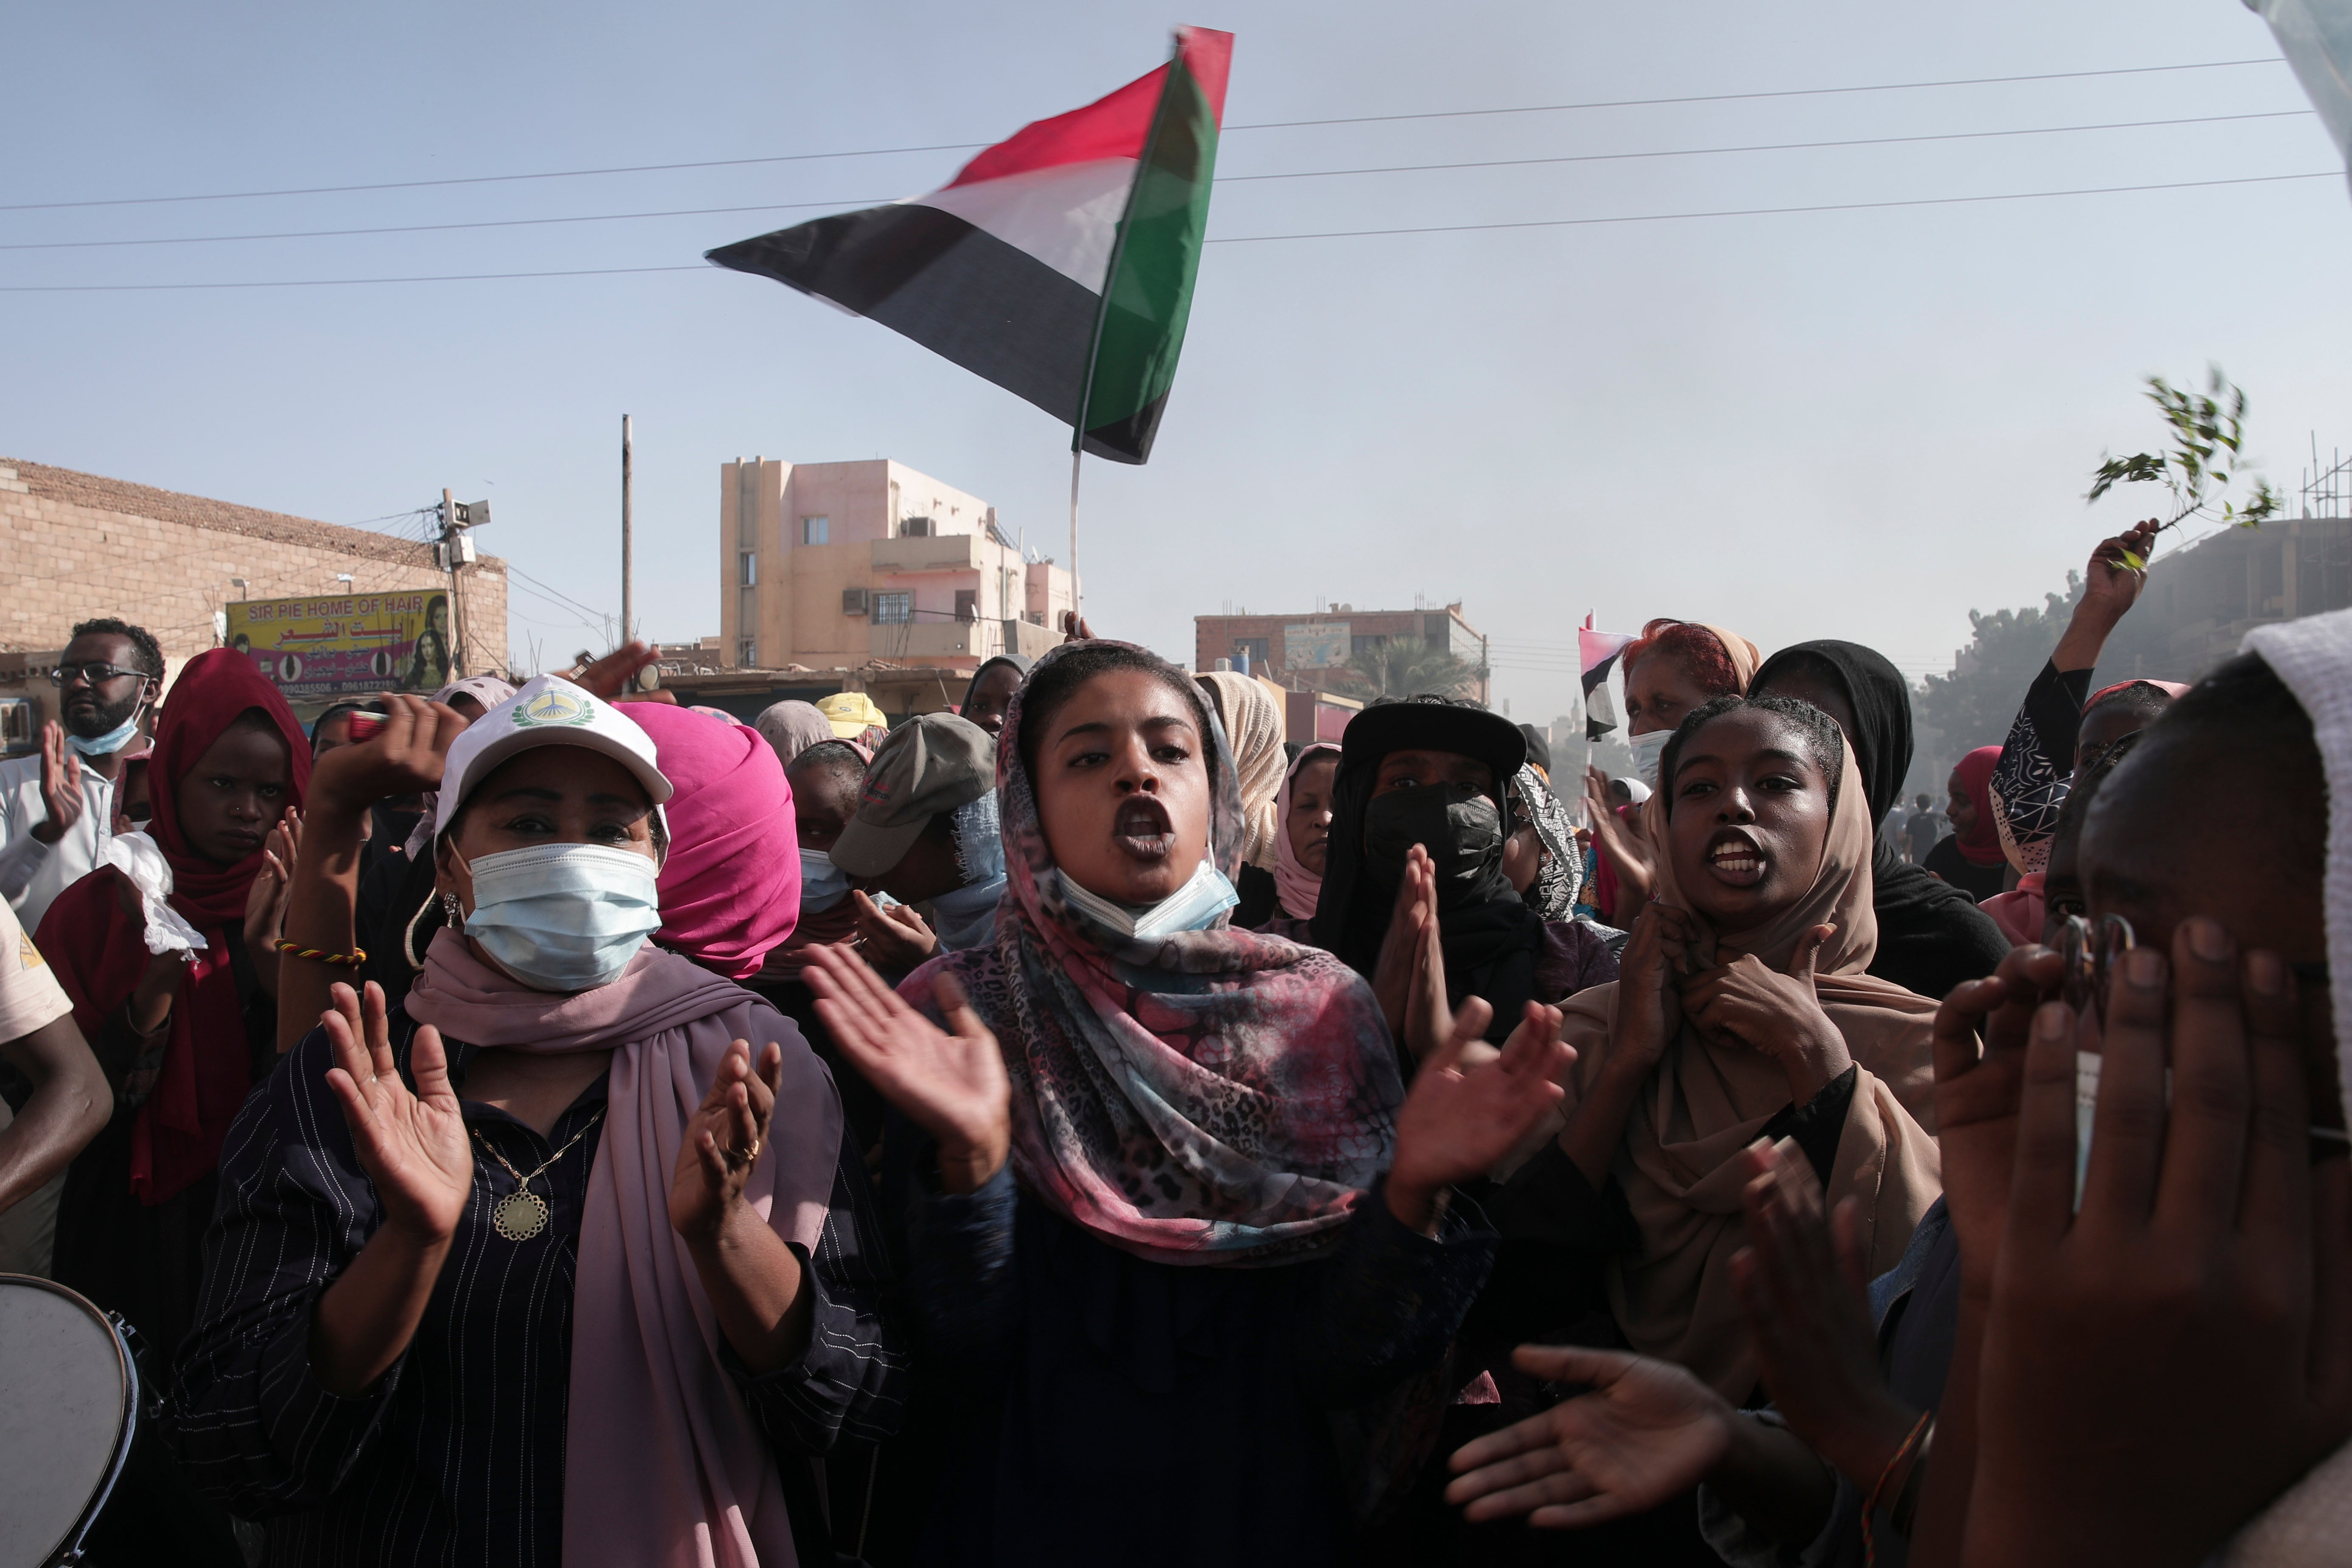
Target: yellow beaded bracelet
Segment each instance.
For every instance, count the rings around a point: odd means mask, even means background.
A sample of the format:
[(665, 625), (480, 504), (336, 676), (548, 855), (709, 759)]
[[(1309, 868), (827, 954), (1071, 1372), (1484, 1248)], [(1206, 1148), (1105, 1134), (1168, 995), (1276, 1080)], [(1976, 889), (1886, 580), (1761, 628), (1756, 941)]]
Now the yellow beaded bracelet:
[(367, 955), (364, 950), (355, 948), (349, 954), (313, 948), (307, 948), (289, 940), (280, 939), (274, 943), (275, 950), (281, 954), (333, 965), (357, 968), (365, 963)]

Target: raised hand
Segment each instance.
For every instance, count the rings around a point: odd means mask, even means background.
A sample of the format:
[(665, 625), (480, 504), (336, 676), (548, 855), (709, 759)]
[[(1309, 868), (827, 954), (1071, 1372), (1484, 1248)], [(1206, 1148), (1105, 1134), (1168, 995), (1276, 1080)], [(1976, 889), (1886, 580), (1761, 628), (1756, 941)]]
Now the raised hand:
[(2160, 527), (2156, 519), (2142, 521), (2120, 534), (2102, 541), (2095, 549), (2086, 565), (2082, 605), (2118, 621), (2131, 607), (2145, 586), (2147, 564)]
[(937, 955), (940, 948), (937, 936), (911, 906), (898, 903), (880, 905), (861, 889), (852, 889), (856, 930), (869, 961), (878, 968), (903, 975)]
[(40, 792), (46, 816), (29, 831), (41, 843), (54, 845), (79, 821), (85, 808), (79, 758), (68, 746), (64, 728), (53, 719), (43, 726), (40, 781)]
[(1096, 637), (1087, 623), (1075, 611), (1064, 611), (1062, 615), (1060, 624), (1065, 635), (1065, 642), (1094, 640)]
[(624, 695), (638, 672), (657, 660), (658, 653), (650, 644), (633, 639), (615, 650), (593, 660), (564, 678), (609, 702)]
[(244, 935), (248, 949), (274, 958), (270, 949), (281, 933), (299, 841), (299, 813), (289, 805), (268, 836), (264, 847), (265, 864), (249, 889), (245, 916)]
[(932, 976), (933, 996), (951, 1033), (942, 1030), (902, 999), (862, 960), (838, 948), (818, 945), (806, 950), (809, 964), (803, 976), (816, 996), (816, 1010), (842, 1050), (879, 1091), (937, 1142), (941, 1181), (950, 1193), (971, 1193), (995, 1174), (1009, 1156), (1011, 1128), (1010, 1087), (997, 1040), (974, 1012), (959, 981), (944, 968)]
[(1408, 1038), (1406, 1025), (1416, 966), (1422, 963), (1423, 941), (1438, 921), (1433, 862), (1423, 845), (1410, 848), (1371, 978), (1375, 996), (1393, 1037)]
[(1959, 1241), (1964, 1282), (1978, 1295), (1989, 1290), (2009, 1207), (2017, 1119), (2028, 1040), (2036, 1005), (2044, 994), (2054, 995), (2062, 978), (2063, 956), (2053, 949), (2032, 945), (2013, 948), (1991, 976), (1960, 984), (1952, 991), (1937, 1013), (1932, 1033), (1936, 1092), (1935, 1103), (1945, 1202)]
[(1970, 1564), (2105, 1562), (2197, 1564), (2352, 1432), (2352, 1176), (2341, 1156), (2311, 1162), (2303, 1028), (2293, 971), (2273, 952), (2240, 954), (2219, 922), (2192, 916), (2176, 929), (2171, 956), (2143, 945), (2116, 964), (2103, 1019), (2101, 1077), (2079, 1212), (2075, 1212), (2075, 1016), (2063, 1001), (2040, 1007), (2024, 1059), (2008, 1219), (1995, 1269), (1976, 1396), (1980, 1430), (1963, 1559)]
[(1819, 1003), (1814, 973), (1816, 955), (1836, 928), (1820, 924), (1801, 936), (1786, 973), (1779, 973), (1750, 953), (1690, 976), (1678, 987), (1683, 1011), (1705, 1038), (1756, 1050), (1778, 1062), (1789, 1078), (1795, 1100), (1801, 1105), (1853, 1066), (1843, 1037)]
[(1669, 905), (1654, 903), (1643, 908), (1621, 954), (1618, 988), (1610, 1059), (1614, 1070), (1647, 1074), (1679, 1031), (1683, 1019), (1681, 987), (1685, 976), (1699, 969), (1700, 927), (1688, 912)]
[(1850, 1196), (1839, 1205), (1833, 1223), (1825, 1223), (1818, 1184), (1809, 1163), (1790, 1142), (1751, 1148), (1742, 1155), (1752, 1175), (1742, 1195), (1749, 1246), (1733, 1256), (1730, 1267), (1734, 1291), (1754, 1338), (1764, 1384), (1791, 1429), (1864, 1492), (1876, 1485), (1920, 1415), (1896, 1397), (1881, 1370), (1876, 1335), (1867, 1301), (1867, 1261), (1859, 1234), (1857, 1200)]
[(782, 1047), (773, 1042), (763, 1047), (754, 1072), (749, 1042), (737, 1038), (723, 1055), (708, 1094), (688, 1124), (674, 1169), (668, 1212), (675, 1231), (690, 1241), (715, 1237), (737, 1205), (770, 1129), (782, 1070)]
[(419, 1026), (412, 1040), (409, 1062), (418, 1088), (413, 1094), (400, 1077), (391, 1047), (383, 991), (370, 981), (363, 999), (344, 984), (331, 987), (332, 1006), (320, 1016), (336, 1062), (325, 1077), (342, 1110), (361, 1166), (374, 1185), (387, 1223), (419, 1244), (439, 1244), (452, 1237), (471, 1193), (472, 1151), (438, 1033), (430, 1026)]
[(1449, 1461), (1457, 1475), (1444, 1495), (1475, 1522), (1526, 1515), (1536, 1528), (1580, 1528), (1643, 1511), (1688, 1491), (1715, 1469), (1730, 1446), (1737, 1414), (1720, 1395), (1677, 1365), (1616, 1351), (1525, 1345), (1513, 1355), (1518, 1369), (1544, 1381), (1593, 1384), (1591, 1391), (1461, 1447)]
[(384, 694), (376, 699), (387, 719), (383, 728), (367, 739), (328, 752), (315, 764), (310, 785), (311, 808), (357, 814), (382, 799), (438, 788), (447, 749), (468, 721), (453, 709), (412, 695)]
[[(1637, 910), (1646, 904), (1655, 879), (1652, 848), (1638, 826), (1627, 824), (1617, 813), (1608, 796), (1609, 776), (1597, 767), (1587, 766), (1586, 774), (1585, 813), (1590, 826), (1610, 860), (1620, 886), (1620, 904)], [(1624, 909), (1616, 911), (1622, 921)]]
[[(1433, 865), (1418, 845), (1408, 858), (1405, 881), (1411, 897), (1408, 918), (1401, 923), (1392, 914), (1391, 932), (1398, 931), (1400, 923), (1418, 935), (1401, 939), (1412, 941), (1402, 1034), (1411, 1053), (1418, 1062), (1452, 1038), (1455, 1020), (1448, 997), (1442, 932), (1436, 909)], [(1467, 1050), (1462, 1065), (1473, 1065), (1493, 1054), (1481, 1041)]]
[(1483, 999), (1472, 997), (1454, 1014), (1450, 1038), (1422, 1061), (1397, 1117), (1394, 1155), (1382, 1194), (1399, 1221), (1427, 1235), (1434, 1230), (1440, 1199), (1448, 1188), (1490, 1171), (1565, 1095), (1557, 1079), (1564, 1077), (1576, 1053), (1559, 1037), (1560, 1011), (1531, 1002), (1501, 1053), (1471, 1066), (1473, 1047), (1486, 1052), (1482, 1037), (1493, 1011)]

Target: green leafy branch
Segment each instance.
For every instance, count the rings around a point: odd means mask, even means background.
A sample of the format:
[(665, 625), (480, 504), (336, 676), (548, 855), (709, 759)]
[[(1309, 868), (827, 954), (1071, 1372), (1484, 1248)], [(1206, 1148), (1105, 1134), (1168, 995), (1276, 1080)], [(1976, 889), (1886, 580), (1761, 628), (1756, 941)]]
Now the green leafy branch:
[[(2173, 499), (2173, 513), (2158, 527), (2159, 533), (2193, 518), (2235, 527), (2256, 527), (2280, 511), (2282, 497), (2259, 472), (2246, 473), (2242, 450), (2248, 401), (2243, 391), (2227, 381), (2218, 364), (2209, 367), (2208, 391), (2202, 394), (2175, 388), (2160, 376), (2147, 377), (2146, 396), (2156, 405), (2173, 434), (2169, 451), (2105, 458), (2095, 471), (2086, 501), (2095, 502), (2117, 484), (2152, 482), (2164, 484)], [(2242, 503), (2230, 498), (2231, 486), (2243, 479), (2252, 487)], [(2147, 562), (2126, 552), (2126, 565), (2137, 571)]]

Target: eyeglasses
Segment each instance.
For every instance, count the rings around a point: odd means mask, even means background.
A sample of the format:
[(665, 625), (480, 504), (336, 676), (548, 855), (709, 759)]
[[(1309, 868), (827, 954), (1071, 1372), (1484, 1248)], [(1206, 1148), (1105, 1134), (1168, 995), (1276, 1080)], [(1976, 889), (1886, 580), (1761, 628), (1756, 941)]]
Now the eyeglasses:
[(61, 689), (72, 685), (78, 680), (94, 686), (107, 679), (125, 676), (146, 677), (144, 670), (119, 668), (104, 662), (92, 661), (79, 664), (59, 666), (49, 672), (49, 678), (54, 685)]
[(2081, 916), (2067, 916), (2061, 932), (2062, 997), (2079, 1017), (2086, 1006), (2095, 1010), (2104, 1026), (2104, 1007), (2116, 959), (2137, 945), (2132, 925), (2122, 915), (2107, 914), (2100, 920), (2095, 934), (2089, 921)]

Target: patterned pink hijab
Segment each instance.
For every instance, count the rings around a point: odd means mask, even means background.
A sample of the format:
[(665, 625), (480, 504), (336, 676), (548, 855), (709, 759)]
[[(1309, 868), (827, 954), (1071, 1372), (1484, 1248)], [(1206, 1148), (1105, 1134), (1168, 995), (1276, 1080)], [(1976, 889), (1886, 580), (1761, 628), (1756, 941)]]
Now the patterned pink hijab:
[[(1009, 887), (992, 943), (926, 964), (901, 986), (910, 1003), (930, 1013), (932, 967), (950, 964), (1000, 1042), (1013, 1087), (1013, 1169), (1024, 1187), (1064, 1217), (1137, 1256), (1161, 1263), (1260, 1265), (1294, 1261), (1326, 1247), (1390, 1157), (1402, 1088), (1390, 1037), (1367, 984), (1332, 954), (1226, 925), (1139, 942), (1095, 924), (1066, 902), (1019, 745), (1025, 701), (1056, 661), (1093, 644), (1065, 644), (1042, 659), (1009, 708), (996, 760)], [(1229, 877), (1240, 864), (1242, 814), (1236, 773), (1221, 728), (1201, 710), (1214, 781), (1210, 852)], [(1140, 649), (1130, 649), (1167, 672), (1168, 683), (1203, 708), (1191, 679)]]

